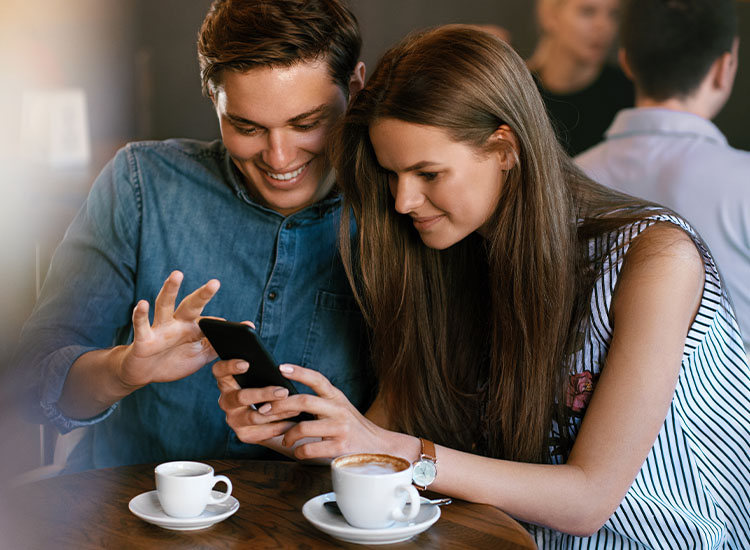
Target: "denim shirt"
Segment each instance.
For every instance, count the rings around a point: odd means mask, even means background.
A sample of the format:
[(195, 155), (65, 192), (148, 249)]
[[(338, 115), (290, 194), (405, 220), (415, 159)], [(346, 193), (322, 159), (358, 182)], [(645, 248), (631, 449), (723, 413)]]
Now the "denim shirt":
[(252, 320), (275, 359), (319, 370), (360, 409), (367, 407), (374, 391), (368, 364), (365, 328), (343, 270), (336, 243), (341, 197), (328, 198), (288, 217), (253, 202), (221, 141), (206, 143), (188, 140), (134, 143), (123, 148), (103, 170), (55, 253), (37, 305), (23, 331), (18, 355), (21, 374), (33, 396), (32, 409), (41, 414), (40, 421), (54, 423), (62, 433), (81, 426), (94, 426), (70, 457), (74, 469), (178, 459), (259, 457), (268, 453), (263, 447), (241, 443), (225, 422), (225, 415), (218, 405), (219, 392), (209, 364), (184, 379), (167, 383), (153, 383), (136, 391), (94, 418), (79, 421), (64, 416), (57, 404), (70, 366), (83, 353), (132, 341), (131, 313), (137, 301), (144, 298), (152, 304), (169, 272), (178, 269), (185, 273), (178, 301), (211, 278), (219, 279), (222, 287), (203, 312), (235, 321)]

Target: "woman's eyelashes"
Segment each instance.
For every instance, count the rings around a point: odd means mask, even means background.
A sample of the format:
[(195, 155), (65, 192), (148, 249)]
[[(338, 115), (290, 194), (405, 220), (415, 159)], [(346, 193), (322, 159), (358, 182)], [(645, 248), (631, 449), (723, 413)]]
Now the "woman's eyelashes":
[(421, 171), (417, 173), (419, 177), (428, 182), (434, 181), (438, 176), (438, 172), (429, 172)]

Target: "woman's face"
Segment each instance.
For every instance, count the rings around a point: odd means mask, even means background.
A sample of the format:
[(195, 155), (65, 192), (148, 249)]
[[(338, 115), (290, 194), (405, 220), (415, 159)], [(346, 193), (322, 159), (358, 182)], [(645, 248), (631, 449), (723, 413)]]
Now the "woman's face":
[(390, 190), (395, 200), (395, 209), (401, 214), (410, 216), (425, 245), (435, 249), (446, 249), (476, 231), (483, 235), (483, 229), (496, 207), (505, 178), (507, 155), (499, 152), (484, 154), (469, 145), (452, 140), (445, 131), (437, 127), (421, 125), (390, 118), (377, 120), (370, 128), (369, 133), (380, 166), (388, 172)]
[(619, 0), (541, 0), (548, 2), (542, 11), (542, 25), (545, 31), (553, 40), (555, 48), (560, 48), (579, 63), (600, 64), (604, 62), (617, 33), (619, 13)]

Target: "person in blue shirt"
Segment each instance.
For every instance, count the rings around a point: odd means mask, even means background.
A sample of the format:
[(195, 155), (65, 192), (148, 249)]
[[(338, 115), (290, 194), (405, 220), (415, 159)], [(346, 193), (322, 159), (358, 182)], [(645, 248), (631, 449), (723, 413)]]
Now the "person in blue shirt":
[(621, 64), (636, 84), (636, 107), (619, 111), (606, 133), (604, 141), (578, 155), (575, 161), (591, 178), (615, 190), (662, 204), (686, 217), (710, 246), (731, 296), (746, 349), (750, 354), (750, 200), (750, 152), (732, 148), (726, 137), (712, 121), (722, 110), (732, 93), (738, 66), (739, 44), (739, 24), (736, 2), (729, 0), (686, 0), (676, 3), (630, 2), (623, 13)]
[(63, 433), (85, 426), (91, 427), (69, 457), (68, 471), (165, 460), (266, 456), (266, 448), (240, 442), (226, 423), (224, 412), (216, 405), (220, 395), (209, 364), (217, 357), (196, 324), (201, 315), (252, 321), (276, 359), (315, 368), (336, 383), (358, 407), (366, 408), (371, 398), (365, 328), (342, 267), (336, 242), (341, 206), (325, 148), (330, 129), (364, 81), (364, 66), (359, 60), (361, 41), (356, 18), (339, 0), (215, 0), (199, 32), (198, 51), (204, 93), (211, 98), (219, 120), (222, 140), (208, 143), (185, 139), (132, 143), (120, 150), (99, 175), (54, 257), (38, 303), (23, 330), (16, 356), (17, 372), (38, 421), (53, 424)]

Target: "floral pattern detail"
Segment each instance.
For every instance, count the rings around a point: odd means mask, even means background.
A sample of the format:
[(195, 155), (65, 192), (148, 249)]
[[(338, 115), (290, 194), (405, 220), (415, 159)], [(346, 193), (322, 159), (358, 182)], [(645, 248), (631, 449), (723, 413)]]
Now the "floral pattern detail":
[(566, 390), (566, 405), (575, 416), (582, 415), (586, 408), (593, 393), (594, 387), (598, 378), (598, 373), (595, 374), (590, 371), (586, 370), (582, 372), (574, 374), (570, 376)]
[[(587, 370), (582, 372), (571, 374), (568, 379), (568, 383), (565, 390), (565, 409), (567, 409), (567, 416), (564, 420), (563, 428), (574, 440), (594, 390), (600, 374)], [(560, 425), (554, 420), (548, 441), (551, 463), (556, 464), (563, 463), (569, 449), (564, 448)]]

